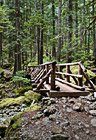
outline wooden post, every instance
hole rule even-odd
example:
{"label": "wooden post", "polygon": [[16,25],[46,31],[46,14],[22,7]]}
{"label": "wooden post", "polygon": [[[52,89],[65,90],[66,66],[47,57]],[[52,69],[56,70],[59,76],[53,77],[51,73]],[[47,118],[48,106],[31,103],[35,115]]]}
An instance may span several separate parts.
{"label": "wooden post", "polygon": [[[82,78],[78,78],[78,85],[80,86],[84,85],[82,83]],[[82,75],[82,70],[80,64],[79,67],[78,74],[81,75]]]}
{"label": "wooden post", "polygon": [[[70,66],[68,65],[66,65],[66,73],[70,73]],[[70,82],[70,76],[67,76],[67,82]]]}
{"label": "wooden post", "polygon": [[[47,69],[46,73],[48,73],[49,69],[49,65],[46,65]],[[49,76],[46,81],[46,84],[49,84]]]}
{"label": "wooden post", "polygon": [[56,65],[56,61],[54,61],[53,63],[52,61],[52,66],[51,79],[51,90],[55,90],[55,71]]}
{"label": "wooden post", "polygon": [[[62,66],[59,66],[59,72],[62,72]],[[62,79],[62,76],[60,74],[59,77],[60,78]]]}

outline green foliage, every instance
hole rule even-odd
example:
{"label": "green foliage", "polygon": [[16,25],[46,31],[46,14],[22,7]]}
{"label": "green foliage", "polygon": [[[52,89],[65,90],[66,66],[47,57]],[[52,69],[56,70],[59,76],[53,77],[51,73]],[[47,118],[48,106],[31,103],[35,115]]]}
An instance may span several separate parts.
{"label": "green foliage", "polygon": [[2,68],[5,69],[11,68],[12,64],[11,63],[7,63],[3,65]]}
{"label": "green foliage", "polygon": [[12,82],[19,86],[31,85],[30,84],[31,80],[27,78],[26,79],[26,75],[27,75],[25,71],[18,71],[17,73],[16,71],[16,76],[14,76],[12,81],[14,81]]}
{"label": "green foliage", "polygon": [[5,29],[10,28],[10,29],[14,29],[15,28],[11,25],[11,21],[10,23],[7,13],[8,15],[9,10],[8,10],[6,5],[2,5],[4,6],[0,6],[0,32],[3,32]]}
{"label": "green foliage", "polygon": [[17,71],[16,74],[16,76],[22,77],[26,77],[27,73],[26,75],[26,71]]}
{"label": "green foliage", "polygon": [[25,78],[17,76],[14,76],[13,79],[13,83],[18,84],[16,85],[21,86],[30,85],[30,79]]}

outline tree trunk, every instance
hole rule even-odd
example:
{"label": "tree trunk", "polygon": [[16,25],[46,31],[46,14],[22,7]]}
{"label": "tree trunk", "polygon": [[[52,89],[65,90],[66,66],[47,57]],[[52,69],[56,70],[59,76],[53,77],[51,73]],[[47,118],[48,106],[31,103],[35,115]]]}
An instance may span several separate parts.
{"label": "tree trunk", "polygon": [[[93,26],[93,55],[95,59],[95,67],[96,65],[96,41],[95,28],[95,21],[94,19]],[[93,8],[92,14],[94,17],[95,12],[95,8],[94,3],[96,1],[93,0],[93,4],[92,8]]]}
{"label": "tree trunk", "polygon": [[61,48],[61,10],[62,4],[62,0],[59,0],[59,6],[58,19],[58,39],[57,52],[57,60],[60,62]]}
{"label": "tree trunk", "polygon": [[[52,11],[53,23],[53,39],[55,36],[55,11],[54,0],[52,2]],[[56,54],[55,41],[53,40],[52,55],[52,57],[56,58]]]}
{"label": "tree trunk", "polygon": [[15,62],[14,69],[14,73],[17,73],[15,72],[21,70],[21,55],[20,48],[21,50],[21,45],[20,41],[18,37],[20,34],[20,5],[19,0],[15,0],[16,10],[16,40],[17,42],[15,48]]}
{"label": "tree trunk", "polygon": [[68,34],[68,40],[69,44],[68,53],[67,55],[68,55],[67,59],[68,58],[67,62],[71,62],[72,61],[71,56],[70,58],[72,51],[71,53],[72,45],[72,0],[69,0],[68,3],[68,9],[69,13],[68,18],[68,31],[69,29]]}
{"label": "tree trunk", "polygon": [[[40,64],[43,64],[43,30],[44,32],[43,27],[43,19],[41,19],[41,23],[40,36]],[[41,1],[40,6],[40,10],[42,18],[43,18],[44,12],[44,8],[43,1]]]}
{"label": "tree trunk", "polygon": [[[76,18],[76,32],[75,36],[78,40],[78,12],[77,14],[78,10],[78,0],[76,0],[75,4],[75,8],[76,16],[75,14]],[[78,41],[77,42],[78,44]]]}
{"label": "tree trunk", "polygon": [[2,33],[0,33],[0,68],[2,65]]}
{"label": "tree trunk", "polygon": [[[0,34],[0,67],[2,67],[3,63],[3,59],[2,46],[2,40],[3,36],[1,31]],[[3,3],[3,0],[1,0],[0,4],[2,7]]]}

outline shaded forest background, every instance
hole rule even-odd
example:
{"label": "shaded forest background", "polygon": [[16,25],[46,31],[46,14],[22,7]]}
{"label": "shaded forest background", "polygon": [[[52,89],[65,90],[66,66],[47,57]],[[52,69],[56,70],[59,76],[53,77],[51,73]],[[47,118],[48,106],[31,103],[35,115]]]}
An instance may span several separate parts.
{"label": "shaded forest background", "polygon": [[58,62],[63,63],[67,62],[84,61],[86,66],[90,63],[92,66],[96,67],[96,31],[95,27],[96,21],[96,0],[0,0],[0,68],[6,63],[10,63],[14,66],[13,70],[15,74],[19,70],[23,69],[23,66],[30,63],[34,65],[43,63],[47,61],[57,60]]}

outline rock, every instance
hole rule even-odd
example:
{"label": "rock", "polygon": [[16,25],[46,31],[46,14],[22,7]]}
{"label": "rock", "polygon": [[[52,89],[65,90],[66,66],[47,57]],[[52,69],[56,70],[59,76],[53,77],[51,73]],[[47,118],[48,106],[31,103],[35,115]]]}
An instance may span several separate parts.
{"label": "rock", "polygon": [[75,104],[76,102],[77,101],[73,98],[69,100],[69,103],[71,103]]}
{"label": "rock", "polygon": [[86,130],[86,134],[89,134],[91,132],[88,130]]}
{"label": "rock", "polygon": [[11,106],[8,108],[13,109],[14,109],[14,106]]}
{"label": "rock", "polygon": [[46,116],[48,116],[55,113],[56,112],[56,108],[54,106],[50,106],[46,108],[43,112]]}
{"label": "rock", "polygon": [[89,108],[88,107],[84,107],[85,112],[88,112]]}
{"label": "rock", "polygon": [[48,117],[46,117],[42,119],[42,121],[43,125],[47,125],[51,122]]}
{"label": "rock", "polygon": [[68,140],[69,137],[65,135],[59,134],[55,135],[53,135],[51,136],[51,140]]}
{"label": "rock", "polygon": [[79,111],[83,111],[84,109],[81,103],[75,103],[73,106],[73,110]]}
{"label": "rock", "polygon": [[60,124],[60,122],[58,121],[56,121],[56,125]]}
{"label": "rock", "polygon": [[69,107],[68,106],[66,111],[69,113],[72,112],[72,109]]}
{"label": "rock", "polygon": [[42,98],[43,105],[44,104],[48,103],[48,100],[50,100],[50,97],[46,97]]}
{"label": "rock", "polygon": [[67,101],[68,100],[64,97],[62,97],[62,102],[65,104]]}
{"label": "rock", "polygon": [[67,121],[61,124],[62,129],[64,129],[65,131],[66,127],[67,127],[71,124]]}
{"label": "rock", "polygon": [[89,108],[91,110],[96,110],[96,101],[90,105]]}
{"label": "rock", "polygon": [[92,119],[91,121],[91,125],[95,127],[96,127],[96,119]]}
{"label": "rock", "polygon": [[84,125],[86,126],[84,127],[89,128],[89,125],[87,124]]}
{"label": "rock", "polygon": [[77,135],[75,135],[76,140],[79,140],[79,136]]}
{"label": "rock", "polygon": [[90,110],[89,113],[91,115],[96,116],[96,110]]}
{"label": "rock", "polygon": [[95,99],[92,95],[88,95],[87,98],[89,101],[95,101]]}
{"label": "rock", "polygon": [[0,118],[2,118],[2,114],[0,114]]}

